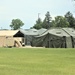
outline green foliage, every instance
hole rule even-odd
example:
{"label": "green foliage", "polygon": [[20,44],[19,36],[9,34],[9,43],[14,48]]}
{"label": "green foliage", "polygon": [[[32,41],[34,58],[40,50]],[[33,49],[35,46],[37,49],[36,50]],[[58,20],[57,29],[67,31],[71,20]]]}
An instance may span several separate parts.
{"label": "green foliage", "polygon": [[72,13],[68,12],[65,14],[65,17],[69,23],[70,26],[68,27],[72,27],[75,28],[75,18],[74,18]]}
{"label": "green foliage", "polygon": [[42,27],[47,29],[48,27],[49,29],[49,24],[47,23],[46,18],[45,18],[42,24]]}
{"label": "green foliage", "polygon": [[37,20],[35,25],[32,27],[31,28],[39,29],[44,28],[48,29],[49,28],[50,28],[51,19],[50,14],[48,11],[45,16],[45,18],[43,22],[42,23],[41,18],[37,18],[39,19]]}
{"label": "green foliage", "polygon": [[0,48],[0,75],[75,75],[75,49],[69,49],[65,48],[67,49],[62,48],[62,49],[60,48],[56,48],[58,49],[54,48],[55,49],[48,48],[50,49],[44,48],[30,48],[32,49],[28,48]]}
{"label": "green foliage", "polygon": [[10,27],[14,30],[18,29],[24,25],[24,23],[19,19],[13,19],[11,23]]}
{"label": "green foliage", "polygon": [[68,12],[63,16],[65,17],[61,16],[56,16],[54,21],[53,19],[52,21],[52,19],[49,12],[47,12],[43,21],[43,23],[40,18],[36,21],[36,23],[32,28],[40,29],[41,28],[46,28],[47,29],[51,27],[71,27],[75,28],[75,18],[74,18],[72,13]]}
{"label": "green foliage", "polygon": [[55,20],[52,20],[51,25],[51,27],[55,27],[56,25],[55,24]]}
{"label": "green foliage", "polygon": [[55,20],[52,21],[53,26],[56,27],[68,27],[69,25],[69,24],[66,19],[67,18],[60,16],[55,17]]}
{"label": "green foliage", "polygon": [[41,29],[42,27],[42,23],[41,18],[37,18],[39,19],[37,20],[35,25],[32,27],[36,29]]}
{"label": "green foliage", "polygon": [[51,27],[51,19],[52,19],[49,12],[47,12],[45,16],[45,18],[42,24],[42,28],[46,28],[47,29]]}
{"label": "green foliage", "polygon": [[47,16],[45,18],[48,24],[49,24],[52,18],[51,17],[49,11],[48,11],[45,16]]}

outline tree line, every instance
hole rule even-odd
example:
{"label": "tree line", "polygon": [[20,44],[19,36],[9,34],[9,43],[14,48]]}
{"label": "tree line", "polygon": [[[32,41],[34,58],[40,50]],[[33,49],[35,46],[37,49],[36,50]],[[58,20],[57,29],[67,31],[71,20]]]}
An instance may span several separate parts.
{"label": "tree line", "polygon": [[[36,20],[36,22],[33,27],[30,28],[34,28],[37,29],[46,28],[47,29],[53,27],[70,27],[75,28],[75,19],[72,13],[69,11],[63,16],[56,16],[53,21],[49,11],[47,11],[47,14],[46,12],[45,17],[43,21],[42,20],[40,17]],[[11,29],[15,30],[18,29],[24,25],[24,23],[19,19],[13,19],[10,25]]]}
{"label": "tree line", "polygon": [[43,28],[49,29],[47,28],[56,27],[70,27],[75,28],[75,19],[72,13],[69,11],[63,16],[56,16],[54,20],[52,20],[52,18],[49,12],[49,10],[45,15],[45,17],[43,21],[42,22],[41,18],[38,18],[36,22],[36,24],[34,24],[34,26],[30,28],[40,29]]}
{"label": "tree line", "polygon": [[[36,20],[36,22],[33,27],[30,28],[34,28],[37,29],[46,28],[47,29],[51,27],[70,27],[75,28],[75,19],[72,13],[69,11],[63,16],[56,16],[54,20],[52,20],[52,18],[48,10],[47,13],[46,12],[45,17],[43,21],[41,20],[43,19],[39,18]],[[11,29],[15,30],[18,29],[24,25],[24,23],[19,19],[13,19],[10,25]],[[75,0],[72,0],[74,1],[75,1]]]}

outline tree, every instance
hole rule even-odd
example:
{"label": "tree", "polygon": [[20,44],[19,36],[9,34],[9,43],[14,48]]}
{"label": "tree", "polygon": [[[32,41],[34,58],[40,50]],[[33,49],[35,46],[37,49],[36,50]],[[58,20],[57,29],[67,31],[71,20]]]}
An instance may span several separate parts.
{"label": "tree", "polygon": [[41,18],[37,18],[39,19],[35,22],[37,23],[31,28],[40,29],[42,28],[42,23]]}
{"label": "tree", "polygon": [[53,27],[68,27],[69,25],[69,24],[66,19],[67,18],[60,16],[55,17],[55,20],[52,21],[52,23]]}
{"label": "tree", "polygon": [[10,27],[14,30],[18,29],[24,25],[24,23],[19,19],[13,19],[11,23]]}
{"label": "tree", "polygon": [[38,20],[37,20],[35,25],[32,27],[31,28],[39,29],[44,28],[48,29],[49,28],[50,28],[51,23],[50,25],[51,21],[51,17],[49,12],[47,12],[45,16],[45,18],[42,23],[41,18],[38,17]]}
{"label": "tree", "polygon": [[55,20],[52,20],[51,25],[51,27],[56,27],[55,22]]}
{"label": "tree", "polygon": [[47,12],[45,16],[45,18],[43,22],[42,27],[47,29],[50,28],[51,19],[52,19],[49,12]]}
{"label": "tree", "polygon": [[69,23],[71,25],[68,27],[72,27],[75,28],[75,18],[74,18],[72,13],[68,12],[65,14],[65,17]]}

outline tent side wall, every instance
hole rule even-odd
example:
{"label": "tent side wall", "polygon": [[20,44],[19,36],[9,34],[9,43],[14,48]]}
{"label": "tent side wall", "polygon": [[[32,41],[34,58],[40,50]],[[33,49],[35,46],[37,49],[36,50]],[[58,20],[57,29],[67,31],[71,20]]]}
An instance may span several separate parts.
{"label": "tent side wall", "polygon": [[75,37],[72,37],[72,43],[74,49],[75,47]]}
{"label": "tent side wall", "polygon": [[0,47],[9,47],[12,46],[10,47],[14,46],[14,40],[12,36],[0,36]]}
{"label": "tent side wall", "polygon": [[14,45],[14,38],[11,36],[6,36],[6,47],[13,47]]}
{"label": "tent side wall", "polygon": [[41,36],[43,37],[33,37],[32,40],[32,46],[41,47],[45,46],[43,44],[45,36]]}
{"label": "tent side wall", "polygon": [[32,45],[32,40],[33,36],[29,35],[25,35],[25,45]]}
{"label": "tent side wall", "polygon": [[6,42],[5,36],[0,36],[0,47],[6,46],[5,45],[5,40]]}
{"label": "tent side wall", "polygon": [[54,36],[56,35],[47,34],[45,39],[44,40],[43,45],[48,48],[65,48],[66,46],[66,42],[64,37]]}
{"label": "tent side wall", "polygon": [[48,33],[48,34],[45,35],[40,37],[35,37],[33,40],[33,46],[39,46],[49,48],[65,48],[66,46],[66,37],[61,37],[54,35]]}
{"label": "tent side wall", "polygon": [[71,42],[73,42],[71,36],[67,37],[66,38],[66,44],[67,48],[72,48],[73,47],[73,43]]}

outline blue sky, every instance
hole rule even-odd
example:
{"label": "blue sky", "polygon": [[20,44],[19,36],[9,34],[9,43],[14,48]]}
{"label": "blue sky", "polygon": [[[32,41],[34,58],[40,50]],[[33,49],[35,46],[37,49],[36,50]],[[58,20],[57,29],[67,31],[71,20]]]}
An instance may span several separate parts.
{"label": "blue sky", "polygon": [[21,28],[26,29],[28,29],[34,25],[38,17],[38,13],[40,13],[39,17],[43,20],[47,11],[49,11],[52,18],[53,16],[53,18],[58,15],[64,16],[69,10],[75,17],[75,2],[74,4],[73,0],[0,0],[0,30],[1,28],[6,29],[11,29],[9,25],[11,24],[12,19],[17,19],[17,18],[21,19],[24,23],[25,25]]}

